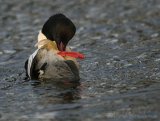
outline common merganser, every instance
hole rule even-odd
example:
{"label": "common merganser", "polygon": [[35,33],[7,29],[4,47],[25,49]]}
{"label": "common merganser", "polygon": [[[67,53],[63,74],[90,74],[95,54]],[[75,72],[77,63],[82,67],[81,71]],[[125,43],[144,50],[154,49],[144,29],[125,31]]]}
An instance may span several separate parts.
{"label": "common merganser", "polygon": [[[33,54],[29,56],[28,60],[25,63],[26,74],[29,79],[48,80],[46,79],[59,80],[59,79],[71,81],[77,81],[80,79],[79,74],[79,66],[76,60],[76,57],[68,55],[69,56],[65,55],[65,52],[71,54],[72,54],[71,50],[67,45],[74,35],[76,31],[76,27],[75,26],[70,19],[65,16],[62,14],[58,14],[51,16],[45,23],[42,28],[42,29],[39,33],[38,37],[38,41],[36,45],[38,48]],[[83,59],[83,55],[79,55],[82,57]]]}

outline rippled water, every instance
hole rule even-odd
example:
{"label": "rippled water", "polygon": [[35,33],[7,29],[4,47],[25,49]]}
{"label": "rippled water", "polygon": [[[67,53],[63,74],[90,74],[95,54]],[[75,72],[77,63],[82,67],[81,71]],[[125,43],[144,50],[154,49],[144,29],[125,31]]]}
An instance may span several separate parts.
{"label": "rippled water", "polygon": [[[37,121],[41,120],[46,121],[56,120],[61,121],[79,121],[83,120],[88,121],[107,121],[156,121],[160,120],[160,45],[160,0],[120,0],[94,0],[90,1],[86,0],[75,0],[71,1],[61,0],[29,0],[25,1],[19,0],[1,0],[0,3],[0,62],[0,121]],[[87,58],[80,62],[81,68],[81,79],[80,84],[66,84],[51,82],[42,82],[40,83],[35,80],[28,81],[24,80],[25,74],[23,66],[26,59],[35,49],[33,46],[36,42],[37,35],[46,19],[51,15],[59,12],[63,13],[73,20],[77,27],[77,32],[70,45],[74,50],[84,53]]]}

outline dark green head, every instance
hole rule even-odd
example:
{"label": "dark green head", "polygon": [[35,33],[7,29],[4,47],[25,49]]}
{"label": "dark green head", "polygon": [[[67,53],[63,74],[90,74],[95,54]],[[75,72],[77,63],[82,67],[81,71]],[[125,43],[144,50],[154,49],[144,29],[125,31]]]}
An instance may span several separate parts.
{"label": "dark green head", "polygon": [[62,14],[58,14],[51,16],[46,22],[43,26],[42,31],[42,32],[46,37],[48,39],[52,41],[55,41],[59,50],[61,51],[65,51],[67,45],[69,41],[70,40],[71,40],[74,35],[76,31],[76,27],[75,26],[70,19],[65,16]]}

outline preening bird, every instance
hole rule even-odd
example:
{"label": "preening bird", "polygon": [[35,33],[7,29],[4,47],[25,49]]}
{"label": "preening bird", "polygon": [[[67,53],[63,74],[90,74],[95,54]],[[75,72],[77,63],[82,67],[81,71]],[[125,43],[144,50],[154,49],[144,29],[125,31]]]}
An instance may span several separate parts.
{"label": "preening bird", "polygon": [[76,60],[76,58],[84,58],[82,54],[74,52],[72,52],[70,48],[67,45],[68,43],[72,38],[75,34],[76,30],[76,28],[72,21],[68,18],[62,14],[57,14],[52,16],[45,22],[45,23],[42,28],[42,29],[39,33],[38,37],[38,41],[36,45],[37,49],[33,54],[31,54],[25,64],[26,74],[28,78],[33,79],[45,80],[47,79],[52,80],[63,79],[61,80],[77,81],[80,79],[79,74],[79,66]]}

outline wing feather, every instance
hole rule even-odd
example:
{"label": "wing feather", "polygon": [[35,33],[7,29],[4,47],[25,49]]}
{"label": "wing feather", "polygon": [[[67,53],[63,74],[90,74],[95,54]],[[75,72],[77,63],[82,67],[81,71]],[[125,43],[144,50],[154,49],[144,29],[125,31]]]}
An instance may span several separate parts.
{"label": "wing feather", "polygon": [[37,54],[39,49],[38,49],[31,55],[30,56],[28,60],[27,73],[29,77],[30,79],[31,77],[31,73],[32,75],[34,61],[35,57]]}

